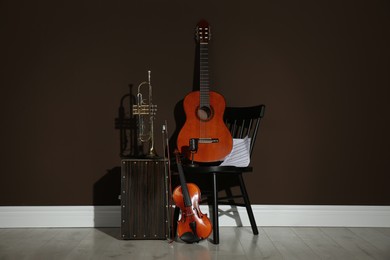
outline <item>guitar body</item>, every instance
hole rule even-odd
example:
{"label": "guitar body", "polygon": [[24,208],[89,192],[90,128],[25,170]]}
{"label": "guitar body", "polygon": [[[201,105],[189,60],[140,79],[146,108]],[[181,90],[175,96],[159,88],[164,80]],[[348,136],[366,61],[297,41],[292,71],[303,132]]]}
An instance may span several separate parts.
{"label": "guitar body", "polygon": [[[225,98],[217,92],[209,91],[209,106],[200,106],[200,91],[195,91],[188,94],[183,101],[183,105],[186,116],[186,121],[178,136],[177,143],[178,150],[188,158],[190,158],[190,154],[188,150],[189,144],[189,140],[193,138],[199,139],[198,150],[194,155],[193,160],[199,162],[213,162],[222,160],[231,152],[233,140],[230,133],[223,120],[223,116],[225,108]],[[216,141],[214,142],[208,142],[206,141],[211,139]],[[203,142],[200,140],[207,140]]]}

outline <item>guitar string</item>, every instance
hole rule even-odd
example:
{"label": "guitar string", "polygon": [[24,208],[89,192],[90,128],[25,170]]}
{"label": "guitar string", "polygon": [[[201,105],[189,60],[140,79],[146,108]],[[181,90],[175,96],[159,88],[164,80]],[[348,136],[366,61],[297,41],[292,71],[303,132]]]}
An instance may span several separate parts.
{"label": "guitar string", "polygon": [[[209,89],[209,82],[208,51],[208,45],[209,44],[205,43],[200,45],[200,109],[207,109],[203,112],[209,112],[206,110],[210,108]],[[207,131],[206,124],[204,120],[200,120],[200,124],[199,135],[200,140],[207,137]],[[208,117],[208,113],[204,113]],[[207,117],[206,120],[208,119]]]}

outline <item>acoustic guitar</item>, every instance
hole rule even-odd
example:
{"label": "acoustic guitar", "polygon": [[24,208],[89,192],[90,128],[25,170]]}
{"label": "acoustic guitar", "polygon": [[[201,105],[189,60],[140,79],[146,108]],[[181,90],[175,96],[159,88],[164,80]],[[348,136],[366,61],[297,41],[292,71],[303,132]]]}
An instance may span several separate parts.
{"label": "acoustic guitar", "polygon": [[[224,97],[220,94],[214,91],[210,91],[208,63],[208,45],[211,35],[209,25],[207,21],[203,20],[198,23],[196,30],[196,38],[199,48],[199,91],[194,91],[190,93],[184,98],[183,103],[184,111],[186,116],[186,120],[182,128],[179,133],[177,141],[177,146],[181,153],[197,162],[210,162],[221,161],[231,152],[232,146],[232,137],[223,120],[223,116],[226,104]],[[191,139],[196,140],[198,144],[196,153],[191,154],[189,151],[189,143]]]}

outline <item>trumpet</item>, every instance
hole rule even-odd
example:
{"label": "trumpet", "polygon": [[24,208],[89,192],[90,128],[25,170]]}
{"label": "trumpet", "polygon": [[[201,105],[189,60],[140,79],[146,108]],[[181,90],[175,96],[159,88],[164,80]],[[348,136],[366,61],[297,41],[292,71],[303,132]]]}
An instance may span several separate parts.
{"label": "trumpet", "polygon": [[[138,116],[138,121],[138,142],[143,143],[149,142],[149,153],[145,156],[152,157],[157,156],[154,146],[154,131],[153,124],[157,109],[157,105],[152,104],[152,93],[151,76],[151,72],[149,69],[148,74],[148,81],[143,82],[139,84],[138,89],[136,100],[137,104],[133,105],[133,114]],[[148,93],[146,93],[148,97],[147,101],[143,98],[142,89],[143,86],[147,86]]]}

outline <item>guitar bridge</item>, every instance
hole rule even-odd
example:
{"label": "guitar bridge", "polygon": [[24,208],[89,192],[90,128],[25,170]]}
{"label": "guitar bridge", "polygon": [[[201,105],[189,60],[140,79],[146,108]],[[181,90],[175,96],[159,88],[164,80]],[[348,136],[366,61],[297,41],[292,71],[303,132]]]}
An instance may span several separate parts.
{"label": "guitar bridge", "polygon": [[200,143],[207,144],[214,143],[218,143],[219,141],[219,139],[217,138],[199,138],[198,141]]}

